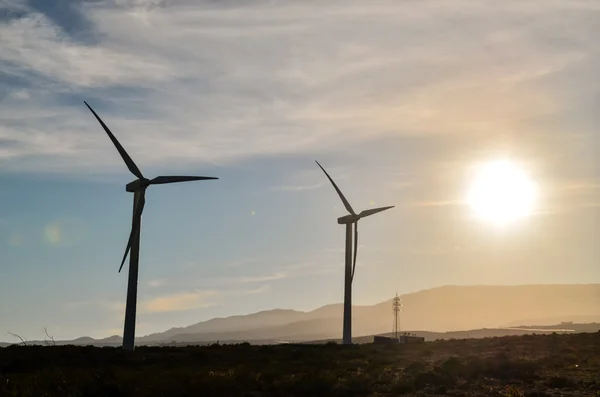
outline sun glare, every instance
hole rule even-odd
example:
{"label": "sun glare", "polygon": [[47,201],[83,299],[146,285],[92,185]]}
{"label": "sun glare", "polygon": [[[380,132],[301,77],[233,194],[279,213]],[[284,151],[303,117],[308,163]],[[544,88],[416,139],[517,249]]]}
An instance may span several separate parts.
{"label": "sun glare", "polygon": [[477,169],[475,176],[471,183],[467,198],[468,203],[477,217],[499,225],[510,223],[521,218],[528,216],[532,213],[536,195],[536,189],[534,184],[525,173],[513,162],[506,160],[499,160],[484,164]]}

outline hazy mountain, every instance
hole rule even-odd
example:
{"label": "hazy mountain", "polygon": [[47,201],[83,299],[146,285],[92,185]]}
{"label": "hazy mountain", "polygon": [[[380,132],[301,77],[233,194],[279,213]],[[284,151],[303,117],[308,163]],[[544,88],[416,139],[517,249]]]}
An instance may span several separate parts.
{"label": "hazy mountain", "polygon": [[[402,295],[403,309],[400,319],[401,329],[418,330],[428,333],[427,338],[434,338],[443,333],[471,330],[494,329],[533,325],[540,327],[568,321],[585,322],[600,322],[600,284],[577,284],[571,285],[472,286],[446,286]],[[279,341],[310,341],[337,338],[341,336],[343,306],[339,304],[330,304],[308,312],[278,309],[203,321],[186,327],[173,328],[163,332],[136,338],[137,344],[153,344],[177,342],[239,341],[262,341],[267,344]],[[353,336],[385,334],[392,330],[393,317],[391,299],[374,305],[353,307]],[[89,344],[109,346],[121,344],[120,335],[98,340],[85,337],[70,341],[57,341],[56,344]],[[458,334],[471,333],[472,338],[475,331],[466,331]],[[521,331],[512,329],[508,334]],[[491,332],[486,330],[482,334]]]}
{"label": "hazy mountain", "polygon": [[[525,322],[521,319],[554,319],[554,324],[577,318],[595,320],[600,318],[600,284],[578,284],[570,285],[475,286],[446,286],[402,295],[403,309],[401,316],[401,329],[417,329],[440,332],[503,327],[509,325],[542,325],[546,323],[537,321]],[[337,338],[341,333],[341,323],[343,308],[341,304],[332,304],[307,312],[288,310],[273,310],[246,315],[214,319],[185,327],[171,329],[165,332],[139,338],[139,342],[152,342],[172,340],[199,341],[233,339],[253,339],[314,340],[316,336],[320,338]],[[353,334],[357,336],[385,333],[391,330],[393,320],[390,300],[374,305],[353,307]]]}
{"label": "hazy mountain", "polygon": [[[575,318],[587,318],[593,321],[600,318],[600,284],[576,284],[568,285],[473,286],[446,286],[402,295],[403,310],[400,318],[401,329],[419,329],[438,332],[504,327],[511,325],[546,324],[538,321],[525,322],[521,319],[551,318],[555,324]],[[140,341],[152,341],[165,340],[176,336],[187,339],[205,340],[224,339],[295,339],[304,340],[313,339],[315,335],[330,335],[326,338],[336,337],[341,334],[342,304],[326,305],[310,312],[287,310],[274,310],[247,315],[215,319],[141,338]],[[369,335],[389,332],[393,322],[391,300],[370,306],[354,306],[353,311],[353,335]]]}
{"label": "hazy mountain", "polygon": [[216,318],[206,321],[197,323],[186,327],[176,328],[172,328],[165,332],[150,335],[135,339],[142,342],[168,339],[179,334],[191,334],[224,332],[248,330],[256,328],[282,325],[302,319],[306,313],[301,311],[278,309],[263,311],[246,315],[239,315],[222,318]]}
{"label": "hazy mountain", "polygon": [[[459,331],[442,332],[420,331],[411,331],[410,333],[423,338],[427,341],[432,341],[442,339],[462,339],[510,336],[517,336],[529,334],[550,334],[555,333],[559,334],[591,332],[598,332],[600,329],[600,323],[594,323],[590,324],[573,324],[567,329],[562,328],[563,324],[555,325],[546,329],[539,329],[534,327],[517,329],[505,328],[493,328]],[[353,337],[353,343],[372,343],[375,335],[367,335],[365,336]],[[331,341],[341,343],[341,338],[330,338],[330,339],[307,341],[301,343],[319,344],[323,344]],[[394,337],[393,333],[378,334],[389,337]]]}
{"label": "hazy mountain", "polygon": [[[573,285],[533,285],[511,286],[449,286],[436,288],[402,296],[403,306],[402,322],[411,329],[423,329],[433,331],[448,331],[496,327],[524,319],[554,318],[558,323],[574,316],[600,316],[600,284],[577,284]],[[536,320],[528,324],[537,324]]]}
{"label": "hazy mountain", "polygon": [[340,328],[339,320],[335,318],[308,320],[290,323],[285,325],[270,327],[263,327],[247,330],[204,333],[185,333],[174,335],[171,340],[191,342],[189,341],[230,340],[259,340],[266,339],[271,340],[302,341],[326,338],[330,337],[331,333],[326,330]]}
{"label": "hazy mountain", "polygon": [[[577,324],[573,323],[562,323],[549,326],[529,326],[518,328],[490,328],[471,330],[443,332],[419,331],[410,331],[411,334],[422,337],[427,341],[432,341],[442,339],[460,339],[494,337],[527,335],[525,334],[550,334],[554,333],[563,334],[567,333],[600,332],[600,323]],[[293,343],[323,344],[331,341],[341,343],[341,338],[323,338],[318,335],[308,340],[299,340],[294,338],[282,339],[254,339],[244,338],[238,339],[216,338],[224,335],[216,333],[213,339],[198,340],[196,334],[185,334],[177,335],[171,341],[151,342],[142,343],[138,341],[138,345],[165,346],[209,345],[214,343],[229,344],[248,343],[258,345],[263,345]],[[79,338],[73,341],[57,341],[55,345],[85,345],[121,347],[122,337],[114,336],[109,338],[94,340],[90,338]],[[374,335],[352,337],[354,343],[373,343]],[[27,341],[31,345],[46,345],[45,341]],[[393,337],[394,333],[382,333],[377,335]],[[0,347],[8,347],[11,343],[0,343]]]}
{"label": "hazy mountain", "polygon": [[595,315],[578,315],[555,317],[557,316],[542,318],[528,319],[513,321],[504,326],[511,327],[516,327],[520,326],[525,325],[535,324],[539,326],[549,326],[557,324],[564,322],[580,323],[600,323],[600,314]]}

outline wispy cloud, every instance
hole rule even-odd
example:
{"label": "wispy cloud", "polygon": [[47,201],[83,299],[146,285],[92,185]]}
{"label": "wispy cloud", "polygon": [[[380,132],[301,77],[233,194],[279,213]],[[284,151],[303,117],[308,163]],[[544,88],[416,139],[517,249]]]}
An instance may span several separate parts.
{"label": "wispy cloud", "polygon": [[583,210],[595,207],[600,200],[600,181],[593,179],[577,179],[573,180],[569,180],[552,183],[547,183],[541,193],[543,197],[543,201],[537,210],[541,213],[550,215],[564,213],[570,213],[574,211]]}
{"label": "wispy cloud", "polygon": [[[250,7],[230,3],[134,1],[120,2],[81,2],[78,19],[92,27],[93,45],[77,39],[52,15],[14,1],[2,3],[20,12],[0,25],[3,47],[0,60],[4,92],[0,138],[14,143],[0,152],[2,166],[15,170],[44,166],[43,170],[86,171],[101,164],[114,170],[112,147],[81,101],[87,98],[140,163],[231,161],[259,155],[325,151],[401,134],[486,134],[531,127],[530,121],[565,108],[563,90],[551,91],[553,82],[564,78],[563,71],[584,65],[584,70],[597,71],[598,62],[593,37],[598,36],[598,23],[590,16],[600,8],[596,2],[535,1],[528,3],[473,2],[465,0],[442,5],[426,2],[377,3],[351,2],[342,7],[335,1],[306,5],[289,1],[258,3]],[[573,75],[573,91],[594,76]],[[598,94],[590,84],[584,86],[586,99]],[[569,29],[560,29],[560,40],[553,40],[567,15]],[[142,128],[146,134],[134,134]]]}
{"label": "wispy cloud", "polygon": [[237,267],[244,266],[250,264],[254,264],[259,263],[262,261],[259,259],[252,258],[250,259],[246,258],[246,259],[235,260],[227,263],[228,268],[229,267]]}
{"label": "wispy cloud", "polygon": [[319,188],[325,184],[323,183],[314,183],[316,184],[304,185],[286,185],[273,187],[268,190],[275,191],[298,191],[313,190]]}
{"label": "wispy cloud", "polygon": [[579,193],[580,192],[587,192],[596,190],[600,191],[600,182],[597,180],[575,180],[564,183],[557,185],[557,189],[567,192]]}
{"label": "wispy cloud", "polygon": [[209,301],[208,298],[217,294],[217,291],[197,291],[195,292],[186,292],[163,296],[151,299],[142,303],[141,308],[141,312],[152,313],[158,313],[182,311],[187,311],[214,306],[217,304]]}
{"label": "wispy cloud", "polygon": [[[327,249],[318,251],[321,252],[316,259],[292,260],[291,262],[281,261],[272,265],[273,273],[263,275],[251,276],[245,276],[229,279],[226,284],[230,285],[256,283],[261,283],[271,281],[316,275],[329,273],[339,267],[340,261],[333,258],[343,252],[343,249]],[[358,247],[364,249],[363,244]]]}
{"label": "wispy cloud", "polygon": [[[138,302],[138,313],[158,313],[186,311],[215,306],[217,303],[210,301],[210,298],[218,296],[218,291],[212,290],[202,290],[204,291],[181,292],[156,296],[148,299],[143,299]],[[125,313],[125,302],[98,300],[94,301],[86,301],[70,302],[65,306],[69,309],[87,308],[92,307],[120,316]]]}
{"label": "wispy cloud", "polygon": [[[102,336],[98,337],[101,338],[105,338],[109,336],[114,336],[116,335],[122,337],[123,332],[123,328],[108,328],[106,329],[98,330],[97,334]],[[136,327],[137,329],[137,325],[136,323]]]}
{"label": "wispy cloud", "polygon": [[282,279],[287,277],[285,273],[281,272],[278,272],[270,275],[258,276],[251,276],[241,277],[237,279],[238,282],[243,283],[253,283],[269,281],[277,280]]}
{"label": "wispy cloud", "polygon": [[240,294],[243,295],[254,295],[263,293],[268,291],[269,289],[270,291],[270,286],[268,285],[262,285],[262,286],[252,289],[240,291]]}
{"label": "wispy cloud", "polygon": [[[204,274],[201,278],[203,287],[210,289],[217,288],[227,290],[229,294],[243,292],[246,285],[258,284],[270,282],[277,282],[288,279],[328,273],[338,268],[340,262],[338,257],[343,253],[343,249],[337,249],[319,250],[315,251],[316,258],[279,259],[260,259],[256,258],[231,262],[223,262],[231,267],[239,267],[234,275],[211,276]],[[197,282],[190,282],[190,276],[184,276],[168,280],[169,288],[177,288],[183,290],[199,286]],[[248,263],[259,264],[261,269],[270,269],[262,272],[250,272],[252,267],[247,269],[243,265]],[[196,274],[195,272],[186,270],[186,274]],[[166,286],[167,280],[162,280]],[[250,287],[250,291],[255,290]],[[263,286],[259,288],[267,288]]]}
{"label": "wispy cloud", "polygon": [[451,206],[455,206],[464,205],[465,203],[464,201],[458,200],[431,200],[427,201],[423,201],[413,202],[410,205],[413,207],[436,207]]}
{"label": "wispy cloud", "polygon": [[94,307],[110,312],[125,312],[125,303],[123,302],[112,301],[102,300],[97,300],[87,301],[83,300],[81,301],[76,301],[67,303],[66,306],[67,309],[74,309],[83,308]]}
{"label": "wispy cloud", "polygon": [[162,279],[158,279],[154,280],[150,280],[148,283],[148,286],[151,287],[157,287],[164,286],[166,283],[166,281]]}
{"label": "wispy cloud", "polygon": [[[287,264],[282,266],[286,273],[290,277],[304,277],[325,274],[330,273],[338,268],[341,263],[339,260],[324,258],[302,261]],[[338,254],[338,252],[331,250],[330,253]]]}
{"label": "wispy cloud", "polygon": [[[314,190],[322,187],[329,183],[325,176],[314,162],[312,167],[293,172],[286,176],[285,180],[281,181],[279,185],[270,187],[267,191],[286,192],[297,192]],[[349,177],[350,173],[348,168],[330,164],[324,164],[321,162],[328,172],[337,181],[346,179]]]}
{"label": "wispy cloud", "polygon": [[412,182],[402,181],[396,181],[392,182],[388,182],[386,187],[391,190],[397,191],[406,189],[410,187],[410,186],[414,184]]}

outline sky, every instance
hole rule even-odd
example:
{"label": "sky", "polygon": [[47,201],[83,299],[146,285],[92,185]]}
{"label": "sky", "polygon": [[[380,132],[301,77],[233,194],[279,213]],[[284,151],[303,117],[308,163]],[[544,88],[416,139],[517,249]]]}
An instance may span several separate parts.
{"label": "sky", "polygon": [[[215,176],[218,180],[149,187],[143,219],[136,334],[143,335],[212,318],[278,308],[307,310],[342,301],[344,229],[335,219],[347,213],[314,159],[325,167],[356,210],[395,204],[393,209],[360,221],[357,273],[353,286],[353,304],[371,305],[401,294],[444,285],[564,283],[600,283],[598,235],[600,216],[600,79],[600,3],[596,1],[344,1],[337,1],[56,0],[0,0],[0,340],[12,341],[9,331],[30,339],[43,339],[45,326],[55,339],[122,334],[127,272],[117,273],[131,226],[132,195],[124,186],[135,179],[83,101],[87,101],[109,126],[147,178],[172,174]],[[496,159],[511,159],[538,187],[533,214],[504,228],[475,218],[464,198],[477,166]]]}

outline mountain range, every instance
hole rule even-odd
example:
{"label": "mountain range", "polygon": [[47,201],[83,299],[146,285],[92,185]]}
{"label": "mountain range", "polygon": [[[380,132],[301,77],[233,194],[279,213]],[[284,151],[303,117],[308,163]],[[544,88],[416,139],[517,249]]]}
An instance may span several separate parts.
{"label": "mountain range", "polygon": [[[407,294],[401,296],[403,307],[400,316],[401,329],[426,334],[428,340],[459,335],[474,337],[490,335],[486,330],[495,329],[495,337],[499,329],[504,329],[504,334],[526,333],[527,330],[505,330],[509,328],[532,326],[541,327],[567,322],[586,323],[600,323],[600,284],[561,284],[557,285],[480,286],[445,286]],[[283,309],[277,309],[248,314],[213,319],[136,338],[137,345],[200,343],[219,341],[223,343],[229,342],[276,343],[283,341],[301,342],[337,339],[341,334],[343,304],[330,304],[308,312]],[[357,337],[389,333],[392,329],[393,320],[392,299],[374,305],[364,306],[353,306],[353,334]],[[71,341],[61,341],[56,344],[97,345],[119,345],[121,340],[120,335],[103,339],[81,338]]]}

